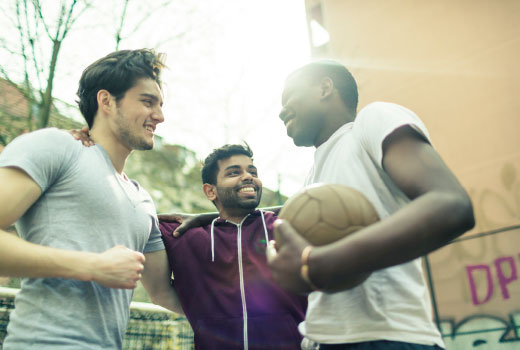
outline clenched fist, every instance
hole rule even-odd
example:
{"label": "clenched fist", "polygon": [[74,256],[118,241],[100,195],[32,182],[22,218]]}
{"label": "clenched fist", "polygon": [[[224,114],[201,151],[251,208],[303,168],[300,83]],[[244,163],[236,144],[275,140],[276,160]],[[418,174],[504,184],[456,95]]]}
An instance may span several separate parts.
{"label": "clenched fist", "polygon": [[141,274],[144,268],[145,257],[142,253],[131,250],[123,246],[116,246],[104,252],[94,255],[90,264],[90,270],[91,280],[96,282],[106,287],[113,288],[134,289],[137,285],[137,281],[141,280]]}

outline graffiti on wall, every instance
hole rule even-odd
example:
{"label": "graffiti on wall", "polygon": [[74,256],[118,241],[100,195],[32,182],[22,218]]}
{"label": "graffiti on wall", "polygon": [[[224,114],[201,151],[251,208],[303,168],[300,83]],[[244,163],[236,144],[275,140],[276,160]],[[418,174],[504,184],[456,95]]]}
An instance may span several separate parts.
{"label": "graffiti on wall", "polygon": [[[515,262],[515,256],[504,256],[494,260],[492,264],[484,264],[466,265],[467,277],[471,294],[473,305],[480,305],[489,302],[495,291],[495,285],[498,285],[503,300],[511,298],[511,294],[509,290],[509,284],[518,281],[517,263],[520,267],[520,260]],[[477,274],[481,274],[479,279],[484,281],[481,285],[481,295],[479,296],[479,289],[477,283]],[[520,252],[518,256],[520,259]]]}
{"label": "graffiti on wall", "polygon": [[509,315],[509,321],[504,320],[493,316],[472,316],[456,324],[450,321],[444,321],[440,323],[440,327],[447,350],[516,350],[520,349],[520,311]]}

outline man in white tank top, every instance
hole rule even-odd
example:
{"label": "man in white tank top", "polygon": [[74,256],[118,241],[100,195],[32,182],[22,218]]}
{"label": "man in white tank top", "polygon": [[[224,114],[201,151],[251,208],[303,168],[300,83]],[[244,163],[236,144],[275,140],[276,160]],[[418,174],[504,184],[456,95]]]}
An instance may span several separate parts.
{"label": "man in white tank top", "polygon": [[[420,257],[444,245],[473,227],[474,223],[472,204],[466,192],[432,147],[426,127],[412,111],[396,104],[377,102],[368,105],[357,114],[357,88],[354,78],[344,66],[334,61],[319,61],[306,65],[288,76],[283,94],[280,117],[287,129],[287,133],[297,146],[312,146],[316,148],[314,163],[304,185],[320,182],[348,185],[362,192],[376,208],[381,220],[337,242],[322,247],[313,247],[296,233],[288,222],[279,222],[276,229],[285,243],[271,263],[274,278],[283,286],[295,292],[310,292],[306,319],[299,327],[303,335],[320,344],[320,349],[354,349],[358,350],[379,349],[438,349],[445,346],[432,318],[430,299],[422,271]],[[349,290],[341,290],[340,285],[345,281],[367,273],[372,273],[365,282]]]}

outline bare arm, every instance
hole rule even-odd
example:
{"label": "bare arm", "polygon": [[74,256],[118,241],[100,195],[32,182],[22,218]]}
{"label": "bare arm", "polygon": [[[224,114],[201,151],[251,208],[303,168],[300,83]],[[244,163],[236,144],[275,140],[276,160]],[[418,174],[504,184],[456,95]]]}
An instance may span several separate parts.
{"label": "bare arm", "polygon": [[177,228],[173,233],[174,237],[179,237],[191,228],[204,226],[210,224],[212,220],[218,217],[220,213],[214,212],[215,213],[191,214],[158,214],[158,220],[166,222],[176,222],[181,224]]}
{"label": "bare arm", "polygon": [[276,214],[277,216],[282,208],[282,206],[274,206],[272,207],[261,208],[265,211],[270,211]]}
{"label": "bare arm", "polygon": [[165,250],[161,250],[154,252],[145,254],[146,260],[145,267],[142,278],[142,283],[150,298],[153,303],[161,306],[180,314],[184,314],[183,310],[174,287],[170,283],[171,270],[169,264]]}
{"label": "bare arm", "polygon": [[140,253],[121,246],[114,247],[100,254],[94,253],[62,250],[30,243],[3,230],[20,218],[41,195],[41,188],[23,171],[16,168],[0,168],[0,275],[14,277],[56,277],[98,282],[104,286],[116,288],[135,288],[136,284],[140,277],[143,268],[144,256]]}
{"label": "bare arm", "polygon": [[[407,126],[397,130],[386,138],[383,144],[383,167],[395,183],[412,201],[406,206],[389,217],[339,241],[326,246],[314,248],[309,258],[309,275],[314,284],[328,291],[337,291],[338,283],[358,274],[370,272],[410,261],[441,247],[474,226],[474,219],[471,201],[465,191],[431,146],[414,131]],[[291,243],[283,246],[278,255],[272,262],[275,278],[288,288],[297,291],[308,291],[309,289],[299,277],[301,252],[308,243],[299,237],[287,222],[277,227],[284,239],[288,238]]]}
{"label": "bare arm", "polygon": [[[194,214],[158,214],[158,220],[166,222],[176,222],[181,224],[173,233],[174,237],[179,237],[191,228],[196,227],[204,226],[210,224],[212,220],[218,217],[220,213],[214,212],[210,213]],[[264,208],[262,210],[271,211],[278,215],[282,207],[280,206],[270,207]]]}

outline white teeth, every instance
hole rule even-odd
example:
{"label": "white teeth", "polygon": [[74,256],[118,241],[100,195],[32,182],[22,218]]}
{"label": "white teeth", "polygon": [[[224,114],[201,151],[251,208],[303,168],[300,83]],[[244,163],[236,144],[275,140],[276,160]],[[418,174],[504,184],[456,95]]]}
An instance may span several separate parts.
{"label": "white teeth", "polygon": [[152,132],[154,131],[152,127],[148,126],[146,126],[145,129]]}
{"label": "white teeth", "polygon": [[255,192],[255,191],[254,187],[245,187],[243,188],[242,188],[238,191],[241,192]]}

